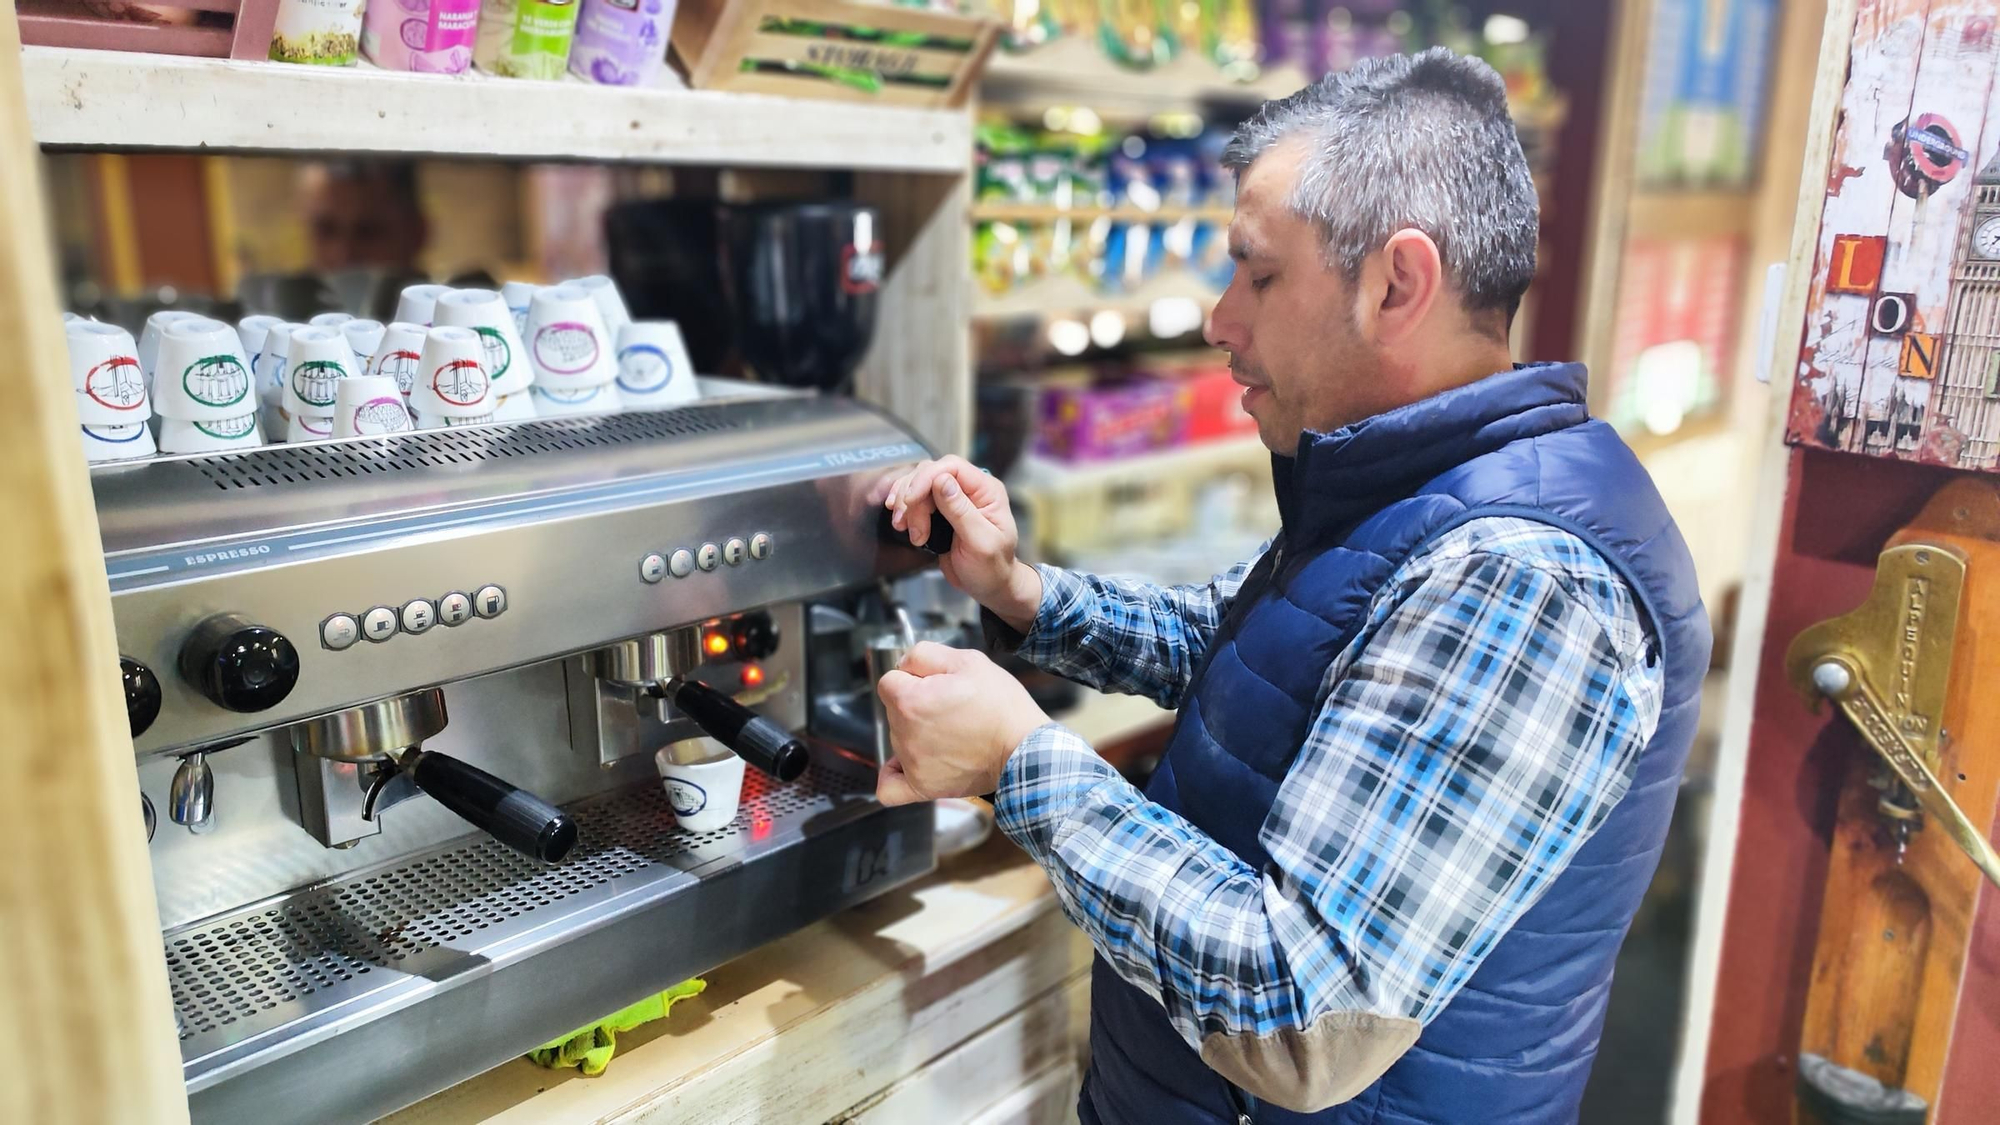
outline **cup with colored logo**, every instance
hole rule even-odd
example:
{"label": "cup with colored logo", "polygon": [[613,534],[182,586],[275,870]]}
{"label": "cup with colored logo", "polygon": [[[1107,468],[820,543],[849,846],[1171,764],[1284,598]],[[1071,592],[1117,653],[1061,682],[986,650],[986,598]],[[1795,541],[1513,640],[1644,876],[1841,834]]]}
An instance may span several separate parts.
{"label": "cup with colored logo", "polygon": [[596,302],[609,333],[613,338],[624,325],[631,322],[632,318],[615,281],[607,275],[591,275],[575,280],[574,284],[587,290]]}
{"label": "cup with colored logo", "polygon": [[567,391],[600,386],[614,382],[618,374],[613,339],[607,329],[598,302],[589,289],[573,282],[540,289],[531,300],[528,322],[527,347],[537,387]]}
{"label": "cup with colored logo", "polygon": [[292,322],[281,321],[268,327],[262,339],[262,351],[258,353],[255,373],[262,427],[265,432],[281,439],[286,421],[282,416],[285,377],[288,371],[291,333],[309,326]]}
{"label": "cup with colored logo", "polygon": [[473,329],[457,326],[432,327],[426,334],[418,373],[411,390],[411,409],[419,418],[446,419],[490,416],[494,410],[494,397],[490,379],[484,365],[484,349],[481,337]]}
{"label": "cup with colored logo", "polygon": [[325,421],[333,417],[338,382],[353,375],[353,353],[343,332],[333,328],[309,326],[292,331],[283,391],[283,408],[292,419],[311,418],[321,420],[315,428],[324,431],[318,436],[331,436],[331,426]]}
{"label": "cup with colored logo", "polygon": [[381,322],[370,319],[354,319],[342,325],[341,330],[355,356],[353,371],[356,376],[373,373],[375,358],[386,332],[386,326]]}
{"label": "cup with colored logo", "polygon": [[427,327],[432,325],[435,303],[439,296],[450,291],[450,287],[438,284],[421,283],[407,286],[401,290],[393,321],[422,325]]}
{"label": "cup with colored logo", "polygon": [[674,743],[655,752],[655,761],[668,801],[680,828],[695,833],[715,831],[727,827],[738,816],[746,761],[710,739],[703,738]]}
{"label": "cup with colored logo", "polygon": [[138,338],[136,354],[147,382],[147,390],[151,392],[161,337],[165,327],[180,320],[193,319],[206,319],[199,314],[186,310],[161,310],[149,315]]}
{"label": "cup with colored logo", "polygon": [[180,454],[230,451],[256,448],[264,443],[255,412],[238,417],[211,421],[192,421],[162,416],[157,445],[162,453]]}
{"label": "cup with colored logo", "polygon": [[128,460],[153,456],[157,451],[151,430],[145,421],[119,425],[81,425],[81,438],[87,461],[93,463]]}
{"label": "cup with colored logo", "polygon": [[421,430],[451,429],[491,425],[498,421],[496,415],[490,414],[475,416],[447,416],[429,415],[420,413],[414,416],[415,428]]}
{"label": "cup with colored logo", "polygon": [[337,389],[333,431],[335,437],[375,436],[410,430],[414,426],[395,380],[382,376],[357,376],[341,381]]}
{"label": "cup with colored logo", "polygon": [[334,418],[299,414],[287,414],[286,418],[287,426],[284,439],[287,443],[327,440],[335,436]]}
{"label": "cup with colored logo", "polygon": [[74,396],[80,424],[87,427],[116,427],[145,422],[152,414],[142,369],[136,357],[136,345],[130,334],[118,326],[81,319],[66,325],[66,338]]}
{"label": "cup with colored logo", "polygon": [[656,409],[683,404],[700,398],[694,371],[678,326],[673,321],[632,321],[617,332],[619,373],[616,383],[625,408]]}
{"label": "cup with colored logo", "polygon": [[510,281],[503,284],[500,290],[501,295],[515,321],[517,333],[526,338],[526,323],[530,304],[533,296],[542,286],[522,281]]}
{"label": "cup with colored logo", "polygon": [[495,395],[508,396],[527,390],[533,380],[532,369],[525,356],[525,347],[501,294],[494,290],[470,288],[453,290],[438,297],[433,322],[439,326],[469,327],[480,336],[486,369]]}
{"label": "cup with colored logo", "polygon": [[329,311],[317,314],[310,318],[308,323],[313,326],[332,328],[337,329],[356,319],[352,314],[342,311]]}
{"label": "cup with colored logo", "polygon": [[262,357],[268,333],[273,328],[286,323],[281,317],[265,314],[257,314],[244,317],[238,321],[238,332],[251,363],[253,374],[259,377],[259,390],[261,396],[264,385],[262,378],[264,368]]}
{"label": "cup with colored logo", "polygon": [[624,404],[617,386],[614,382],[595,386],[570,388],[535,385],[529,391],[538,417],[611,414],[624,410]]}
{"label": "cup with colored logo", "polygon": [[428,326],[400,321],[388,325],[376,353],[374,365],[370,373],[394,379],[407,404],[417,376]]}
{"label": "cup with colored logo", "polygon": [[197,317],[174,320],[162,329],[156,363],[152,402],[155,412],[163,417],[196,422],[217,422],[255,414],[258,405],[249,364],[236,330],[224,322]]}

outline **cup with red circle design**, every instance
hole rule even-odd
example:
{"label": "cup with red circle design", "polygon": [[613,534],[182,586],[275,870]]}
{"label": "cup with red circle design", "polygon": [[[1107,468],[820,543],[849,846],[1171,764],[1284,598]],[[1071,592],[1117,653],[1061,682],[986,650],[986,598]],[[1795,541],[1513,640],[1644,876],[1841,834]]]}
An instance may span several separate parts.
{"label": "cup with red circle design", "polygon": [[123,426],[145,422],[153,413],[132,335],[115,325],[80,319],[65,326],[72,383],[80,425],[89,426]]}
{"label": "cup with red circle design", "polygon": [[448,419],[487,416],[494,412],[495,398],[490,377],[485,366],[485,352],[481,337],[473,329],[457,326],[432,327],[427,333],[410,399],[413,413],[421,417]]}

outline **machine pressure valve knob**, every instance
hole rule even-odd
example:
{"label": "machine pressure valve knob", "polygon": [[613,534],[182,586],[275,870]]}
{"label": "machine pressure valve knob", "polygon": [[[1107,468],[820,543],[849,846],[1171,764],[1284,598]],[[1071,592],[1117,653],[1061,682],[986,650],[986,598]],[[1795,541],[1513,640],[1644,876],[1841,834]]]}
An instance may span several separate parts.
{"label": "machine pressure valve knob", "polygon": [[225,614],[208,618],[199,624],[180,650],[179,669],[184,679],[209,700],[228,710],[247,713],[267,710],[284,700],[298,681],[300,658],[293,644],[283,634],[237,615]]}
{"label": "machine pressure valve knob", "polygon": [[122,655],[120,660],[125,701],[131,737],[136,738],[149,728],[160,712],[162,704],[162,689],[157,677],[145,664]]}

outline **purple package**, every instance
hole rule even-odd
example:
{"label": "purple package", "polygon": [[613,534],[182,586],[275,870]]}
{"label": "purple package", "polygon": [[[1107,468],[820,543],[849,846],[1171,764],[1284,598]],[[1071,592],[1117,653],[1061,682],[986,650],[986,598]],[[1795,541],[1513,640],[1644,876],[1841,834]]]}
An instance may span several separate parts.
{"label": "purple package", "polygon": [[1116,458],[1173,446],[1184,442],[1189,421],[1190,391],[1178,381],[1142,378],[1107,386],[1085,388],[1053,387],[1042,392],[1042,421],[1038,443],[1042,454],[1061,460],[1092,460]]}
{"label": "purple package", "polygon": [[599,84],[626,86],[654,86],[664,69],[668,38],[676,6],[674,0],[582,0],[568,67],[573,74]]}
{"label": "purple package", "polygon": [[362,53],[377,65],[385,69],[431,73],[455,74],[464,72],[471,62],[481,0],[373,0],[366,8],[361,45]]}

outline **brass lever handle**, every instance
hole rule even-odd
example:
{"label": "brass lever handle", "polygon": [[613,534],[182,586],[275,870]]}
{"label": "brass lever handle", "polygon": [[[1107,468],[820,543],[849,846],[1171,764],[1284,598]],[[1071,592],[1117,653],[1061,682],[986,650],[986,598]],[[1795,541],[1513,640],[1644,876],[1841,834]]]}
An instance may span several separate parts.
{"label": "brass lever handle", "polygon": [[2000,887],[2000,854],[1943,789],[1915,746],[1905,737],[1866,678],[1840,656],[1829,656],[1812,667],[1812,680],[1822,695],[1834,701],[1861,732],[1875,751],[1883,757],[1925,811],[1942,824],[1949,835],[1995,885]]}
{"label": "brass lever handle", "polygon": [[1916,799],[1991,881],[2000,886],[2000,855],[1941,785],[1933,768],[1937,758],[1966,567],[1965,558],[1952,548],[1934,543],[1907,543],[1882,552],[1870,597],[1856,610],[1803,630],[1787,651],[1786,666],[1795,687],[1815,706],[1821,698],[1833,700]]}

